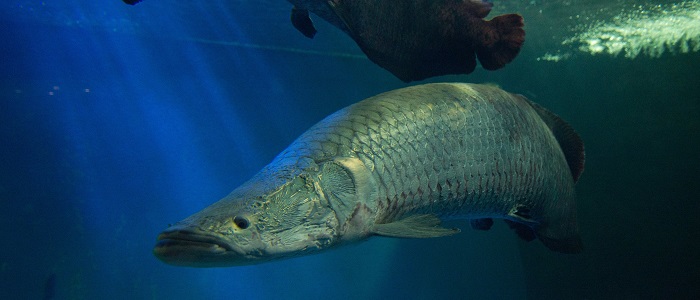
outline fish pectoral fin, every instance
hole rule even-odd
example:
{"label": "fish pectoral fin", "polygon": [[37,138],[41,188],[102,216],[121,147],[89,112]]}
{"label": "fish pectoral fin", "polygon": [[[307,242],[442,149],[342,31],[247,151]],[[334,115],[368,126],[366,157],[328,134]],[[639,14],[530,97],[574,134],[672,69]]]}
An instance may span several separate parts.
{"label": "fish pectoral fin", "polygon": [[538,222],[532,219],[531,213],[531,209],[525,205],[519,204],[509,210],[508,216],[515,221],[525,224],[529,226],[533,226],[538,224]]}
{"label": "fish pectoral fin", "polygon": [[521,239],[529,242],[536,238],[535,232],[533,230],[533,226],[537,226],[540,224],[532,219],[531,212],[530,208],[525,205],[519,204],[514,207],[509,211],[508,215],[510,219],[505,219],[505,221],[511,229],[513,229],[516,233]]}
{"label": "fish pectoral fin", "polygon": [[291,13],[291,19],[293,26],[305,36],[309,38],[313,38],[317,32],[311,19],[308,10],[300,9],[293,7]]}
{"label": "fish pectoral fin", "polygon": [[449,228],[440,227],[441,221],[437,216],[430,214],[422,214],[420,215],[414,215],[403,219],[388,223],[382,224],[375,224],[372,232],[377,235],[390,237],[405,238],[429,238],[453,235],[460,232],[460,230],[456,228],[449,229]]}

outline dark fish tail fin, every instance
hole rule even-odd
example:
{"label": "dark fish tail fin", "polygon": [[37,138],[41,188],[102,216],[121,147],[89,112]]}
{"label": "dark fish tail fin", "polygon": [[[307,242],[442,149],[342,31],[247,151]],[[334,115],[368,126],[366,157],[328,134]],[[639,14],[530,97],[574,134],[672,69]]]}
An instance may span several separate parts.
{"label": "dark fish tail fin", "polygon": [[144,0],[123,0],[123,2],[127,4],[134,5]]}
{"label": "dark fish tail fin", "polygon": [[489,21],[486,21],[486,25],[481,45],[477,47],[476,54],[483,68],[489,70],[494,70],[502,68],[506,64],[512,61],[518,54],[525,40],[525,32],[523,29],[524,24],[522,16],[515,14],[508,14],[498,16]]}

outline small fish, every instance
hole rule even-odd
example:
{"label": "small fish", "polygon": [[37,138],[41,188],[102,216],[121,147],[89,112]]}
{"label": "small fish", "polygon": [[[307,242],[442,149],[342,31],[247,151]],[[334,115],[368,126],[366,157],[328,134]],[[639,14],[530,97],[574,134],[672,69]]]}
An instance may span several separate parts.
{"label": "small fish", "polygon": [[340,245],[361,241],[373,236],[409,238],[430,238],[457,234],[459,229],[441,227],[441,220],[469,219],[474,229],[488,230],[495,218],[503,219],[524,240],[538,239],[551,250],[566,253],[578,253],[582,247],[577,224],[574,186],[584,167],[583,143],[573,129],[557,116],[522,96],[509,93],[494,86],[456,83],[441,83],[409,87],[377,95],[345,108],[327,117],[305,132],[258,173],[223,199],[168,228],[158,236],[153,254],[166,263],[180,266],[209,267],[245,265],[315,253]]}

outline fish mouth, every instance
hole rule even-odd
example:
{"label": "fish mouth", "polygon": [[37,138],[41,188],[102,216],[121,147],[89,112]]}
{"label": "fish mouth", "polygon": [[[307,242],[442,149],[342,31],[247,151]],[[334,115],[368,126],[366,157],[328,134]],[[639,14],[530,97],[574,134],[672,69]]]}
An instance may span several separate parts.
{"label": "fish mouth", "polygon": [[236,251],[221,237],[195,229],[177,227],[166,230],[158,236],[156,244],[153,250],[154,255],[162,261],[168,264],[182,266],[206,267],[208,263],[219,261],[232,254]]}

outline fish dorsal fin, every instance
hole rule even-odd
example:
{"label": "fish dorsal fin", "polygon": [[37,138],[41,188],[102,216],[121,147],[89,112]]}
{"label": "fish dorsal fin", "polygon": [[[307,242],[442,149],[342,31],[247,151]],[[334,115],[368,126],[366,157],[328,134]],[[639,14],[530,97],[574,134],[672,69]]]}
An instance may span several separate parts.
{"label": "fish dorsal fin", "polygon": [[375,224],[372,232],[378,235],[390,237],[407,238],[429,238],[447,236],[455,234],[460,232],[460,230],[455,228],[451,229],[440,227],[441,221],[437,216],[430,214],[422,214],[418,215],[413,215],[393,222],[382,224]]}
{"label": "fish dorsal fin", "polygon": [[550,129],[558,142],[564,154],[575,183],[579,178],[584,169],[585,157],[584,145],[582,139],[568,123],[555,114],[535,103],[529,100],[522,95],[518,95],[527,101],[535,110]]}

